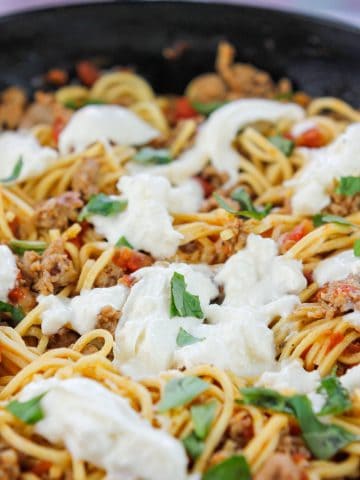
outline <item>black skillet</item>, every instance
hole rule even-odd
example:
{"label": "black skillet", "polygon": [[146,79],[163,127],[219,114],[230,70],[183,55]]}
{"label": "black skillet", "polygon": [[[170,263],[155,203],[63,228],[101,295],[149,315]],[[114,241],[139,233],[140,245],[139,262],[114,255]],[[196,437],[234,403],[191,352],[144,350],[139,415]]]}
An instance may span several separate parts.
{"label": "black skillet", "polygon": [[[275,78],[288,75],[298,87],[315,96],[326,95],[338,96],[358,106],[360,101],[360,29],[336,22],[297,14],[257,8],[230,5],[176,2],[137,2],[119,2],[55,8],[22,13],[0,19],[0,89],[12,84],[37,87],[42,73],[55,66],[70,68],[77,60],[95,57],[104,67],[116,64],[133,66],[151,82],[157,91],[180,93],[191,78],[200,73],[212,70],[217,43],[225,37],[237,47],[239,61],[250,62],[271,72]],[[163,48],[174,44],[178,41],[185,41],[190,47],[176,60],[166,60],[162,54]]]}

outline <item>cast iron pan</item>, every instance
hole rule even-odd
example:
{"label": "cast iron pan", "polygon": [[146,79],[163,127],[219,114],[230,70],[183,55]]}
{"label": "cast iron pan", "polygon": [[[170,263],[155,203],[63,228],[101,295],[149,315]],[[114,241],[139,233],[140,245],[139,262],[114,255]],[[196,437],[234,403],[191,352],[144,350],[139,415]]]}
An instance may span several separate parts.
{"label": "cast iron pan", "polygon": [[[360,101],[360,29],[332,21],[290,13],[257,8],[229,5],[174,2],[144,2],[138,1],[95,4],[48,9],[18,14],[0,19],[0,88],[13,84],[36,88],[41,74],[54,66],[69,67],[82,58],[95,58],[105,67],[116,64],[133,66],[150,81],[158,92],[182,92],[186,84],[193,76],[212,69],[217,45],[220,39],[226,38],[236,46],[239,60],[252,63],[269,71],[277,78],[288,75],[298,87],[315,96],[326,95],[336,95],[359,107]],[[181,57],[171,61],[165,59],[161,53],[164,47],[173,45],[176,41],[186,41],[190,47]]]}

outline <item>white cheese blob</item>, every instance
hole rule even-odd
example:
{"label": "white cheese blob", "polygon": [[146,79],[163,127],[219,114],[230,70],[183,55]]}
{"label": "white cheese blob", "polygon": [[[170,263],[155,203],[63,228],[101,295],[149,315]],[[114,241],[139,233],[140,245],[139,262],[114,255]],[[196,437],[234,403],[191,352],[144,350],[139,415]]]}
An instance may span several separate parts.
{"label": "white cheese blob", "polygon": [[90,105],[80,109],[73,115],[68,123],[59,136],[59,150],[61,154],[78,153],[82,151],[87,147],[96,142],[101,142],[106,145],[110,142],[117,144],[128,146],[133,146],[142,145],[147,143],[160,135],[160,132],[144,121],[129,109],[114,105]]}
{"label": "white cheese blob", "polygon": [[202,195],[201,188],[196,182],[192,180],[177,187],[172,187],[166,178],[141,174],[132,177],[123,176],[118,183],[118,188],[128,202],[126,209],[120,213],[109,217],[98,215],[92,216],[89,221],[94,224],[96,232],[103,236],[114,245],[122,235],[137,249],[151,253],[156,258],[168,258],[175,254],[183,236],[173,228],[170,212],[178,213],[196,211],[202,202]]}
{"label": "white cheese blob", "polygon": [[290,131],[291,136],[295,138],[299,137],[304,133],[312,129],[317,127],[317,125],[316,121],[312,118],[308,118],[299,122],[294,125],[293,126]]}
{"label": "white cheese blob", "polygon": [[360,365],[357,365],[347,370],[347,371],[344,375],[340,377],[340,381],[343,387],[350,391],[351,393],[356,389],[360,389]]}
{"label": "white cheese blob", "polygon": [[267,239],[251,233],[248,237],[246,247],[228,259],[216,275],[215,280],[218,284],[224,286],[225,298],[223,304],[234,307],[249,306],[260,308],[264,315],[269,321],[276,316],[287,316],[299,302],[298,294],[306,287],[307,283],[302,271],[302,266],[301,262],[277,254],[278,250],[276,243],[271,239]]}
{"label": "white cheese blob", "polygon": [[360,258],[356,257],[352,249],[350,250],[346,250],[319,262],[313,272],[313,278],[320,287],[327,283],[344,279],[352,274],[360,274]]}
{"label": "white cheese blob", "polygon": [[0,301],[8,302],[8,294],[11,289],[15,287],[18,270],[16,263],[15,257],[9,248],[5,245],[0,245]]}
{"label": "white cheese blob", "polygon": [[260,121],[278,122],[284,118],[294,122],[301,120],[304,116],[304,110],[296,104],[285,104],[277,101],[254,99],[242,99],[228,103],[211,114],[201,127],[194,146],[168,165],[141,167],[129,163],[129,170],[143,168],[150,173],[167,177],[173,183],[179,183],[199,173],[209,160],[218,171],[229,173],[229,185],[236,182],[240,165],[240,157],[237,151],[233,148],[232,144],[238,132],[248,124]]}
{"label": "white cheese blob", "polygon": [[331,203],[330,197],[327,190],[332,184],[334,180],[344,176],[360,176],[360,123],[351,124],[334,142],[325,147],[317,149],[301,149],[306,159],[306,164],[296,177],[286,182],[286,185],[294,188],[294,193],[291,200],[292,211],[297,214],[316,214]]}
{"label": "white cheese blob", "polygon": [[150,424],[131,408],[127,400],[113,393],[95,381],[85,378],[78,377],[62,380],[55,378],[34,381],[26,386],[20,394],[20,401],[26,401],[44,393],[41,404],[45,417],[34,425],[35,431],[52,443],[64,445],[75,459],[84,460],[106,471],[108,478],[120,478],[126,480],[186,480],[187,459],[183,446],[166,432],[153,428]]}
{"label": "white cheese blob", "polygon": [[321,378],[319,372],[315,370],[311,372],[306,371],[299,360],[288,360],[281,362],[277,371],[268,371],[263,373],[256,384],[256,386],[263,386],[280,391],[287,391],[287,390],[296,392],[300,394],[305,394],[313,392],[319,387]]}
{"label": "white cheese blob", "polygon": [[205,312],[211,300],[217,296],[218,291],[211,279],[211,270],[205,266],[194,266],[178,263],[174,263],[167,266],[154,266],[140,269],[131,276],[138,282],[132,287],[128,298],[124,306],[121,320],[118,325],[115,336],[115,364],[126,374],[137,378],[156,374],[164,370],[175,367],[173,355],[177,347],[176,340],[180,327],[188,331],[193,327],[200,324],[203,320],[193,317],[176,317],[170,318],[170,301],[171,297],[170,286],[174,271],[184,275],[187,291],[198,296],[203,312]]}
{"label": "white cheese blob", "polygon": [[0,178],[4,179],[11,176],[18,161],[22,159],[23,164],[19,176],[14,181],[15,183],[40,174],[55,162],[58,157],[57,152],[51,148],[41,146],[35,136],[30,133],[21,131],[17,132],[6,132],[0,134]]}
{"label": "white cheese blob", "polygon": [[250,308],[235,308],[216,305],[211,305],[208,309],[207,314],[208,320],[213,324],[202,324],[188,329],[190,334],[203,340],[193,344],[177,349],[174,356],[174,366],[190,368],[202,364],[210,364],[222,369],[229,370],[240,376],[256,376],[275,365],[275,349],[272,331],[264,323],[261,314]]}
{"label": "white cheese blob", "polygon": [[114,285],[116,286],[105,288],[95,288],[91,290],[82,290],[79,295],[72,298],[64,298],[59,296],[51,295],[46,296],[42,295],[38,295],[38,303],[41,309],[41,324],[42,332],[46,335],[51,335],[57,333],[62,326],[69,324],[77,332],[82,335],[94,329],[96,324],[97,316],[103,307],[110,306],[117,310],[121,309],[124,303],[128,293],[128,289],[123,285]]}

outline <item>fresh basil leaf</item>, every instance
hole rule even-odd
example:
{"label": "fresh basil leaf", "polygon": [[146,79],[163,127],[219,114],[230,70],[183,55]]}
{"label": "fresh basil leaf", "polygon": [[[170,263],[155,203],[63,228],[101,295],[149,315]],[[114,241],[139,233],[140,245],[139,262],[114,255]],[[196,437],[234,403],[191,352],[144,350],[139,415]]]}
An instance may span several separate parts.
{"label": "fresh basil leaf", "polygon": [[202,405],[195,405],[191,407],[191,416],[194,428],[194,431],[198,439],[204,440],[207,436],[209,432],[212,423],[214,419],[217,407],[217,401],[212,401]]}
{"label": "fresh basil leaf", "polygon": [[46,393],[44,393],[29,400],[24,402],[20,402],[16,400],[12,401],[6,406],[6,410],[10,412],[13,415],[21,420],[25,423],[31,425],[36,423],[44,418],[44,414],[40,402]]}
{"label": "fresh basil leaf", "polygon": [[11,304],[6,302],[0,301],[0,312],[9,314],[11,319],[11,324],[13,327],[17,325],[25,316],[25,315],[22,309]]}
{"label": "fresh basil leaf", "polygon": [[210,386],[209,383],[204,381],[198,377],[194,376],[183,376],[185,377],[171,379],[165,386],[163,397],[158,406],[158,412],[164,412],[170,409],[181,406],[188,403],[200,394],[207,390]]}
{"label": "fresh basil leaf", "polygon": [[358,440],[357,436],[341,427],[333,424],[325,424],[319,421],[313,411],[310,400],[304,395],[295,395],[289,400],[301,429],[303,438],[308,447],[316,458],[325,460],[332,457],[342,448],[354,441]]}
{"label": "fresh basil leaf", "polygon": [[116,242],[115,246],[118,247],[126,247],[132,249],[133,249],[133,247],[124,236],[121,236],[117,242]]}
{"label": "fresh basil leaf", "polygon": [[114,199],[102,193],[91,197],[87,205],[85,205],[79,215],[78,220],[81,221],[87,218],[92,215],[99,214],[97,215],[109,216],[114,215],[121,212],[125,210],[127,206],[127,200]]}
{"label": "fresh basil leaf", "polygon": [[334,223],[344,225],[348,225],[352,226],[353,224],[346,219],[340,216],[327,214],[323,214],[319,213],[319,214],[314,215],[312,220],[315,227],[318,227],[324,225],[322,224],[330,223]]}
{"label": "fresh basil leaf", "polygon": [[[271,212],[272,205],[268,205],[262,210],[257,210],[251,203],[252,207],[246,210],[236,210],[229,205],[228,205],[226,201],[218,195],[219,194],[214,193],[214,197],[221,208],[234,215],[249,218],[253,218],[259,220],[263,219],[267,215]],[[240,202],[242,201],[237,199],[241,197],[238,194],[238,198],[234,199]],[[233,195],[236,193],[235,191]],[[238,189],[241,190],[243,189]]]}
{"label": "fresh basil leaf", "polygon": [[20,157],[14,167],[12,172],[9,177],[2,179],[0,179],[0,183],[4,184],[13,182],[14,181],[20,176],[21,171],[23,167],[23,160],[21,156]]}
{"label": "fresh basil leaf", "polygon": [[182,347],[196,343],[201,341],[205,339],[204,338],[200,338],[193,336],[184,329],[180,327],[176,340],[176,342],[177,346]]}
{"label": "fresh basil leaf", "polygon": [[105,104],[105,102],[101,100],[93,99],[89,99],[84,101],[84,100],[78,101],[80,100],[69,100],[65,101],[63,105],[67,108],[69,109],[76,110],[83,107],[87,105]]}
{"label": "fresh basil leaf", "polygon": [[247,193],[245,189],[240,187],[233,191],[231,195],[231,198],[239,203],[241,207],[245,210],[254,211],[252,210],[256,211],[256,209],[254,206],[249,194]]}
{"label": "fresh basil leaf", "polygon": [[358,240],[355,240],[353,249],[354,253],[354,254],[356,257],[360,257],[360,239],[356,239]]}
{"label": "fresh basil leaf", "polygon": [[240,455],[234,455],[212,467],[202,476],[202,480],[251,480],[251,474],[250,469],[246,460],[244,456]]}
{"label": "fresh basil leaf", "polygon": [[184,438],[182,439],[182,443],[183,443],[186,450],[192,460],[196,460],[202,453],[204,448],[204,442],[198,438],[194,432],[192,432]]}
{"label": "fresh basil leaf", "polygon": [[294,149],[295,145],[293,141],[281,135],[276,135],[268,138],[269,141],[279,150],[286,156],[290,156]]}
{"label": "fresh basil leaf", "polygon": [[63,104],[64,107],[72,110],[76,110],[82,106],[84,104],[81,104],[78,102],[74,100],[66,100]]}
{"label": "fresh basil leaf", "polygon": [[144,147],[136,153],[132,160],[136,162],[147,165],[151,164],[155,164],[159,165],[171,163],[174,159],[168,149],[156,149],[149,147]]}
{"label": "fresh basil leaf", "polygon": [[347,177],[342,177],[340,178],[340,182],[336,190],[336,193],[343,194],[341,195],[351,196],[356,194],[360,192],[360,177],[350,176],[345,176]]}
{"label": "fresh basil leaf", "polygon": [[26,251],[34,251],[40,253],[42,253],[47,247],[47,243],[42,241],[30,241],[20,240],[14,239],[9,242],[9,245],[13,252],[17,254],[21,255]]}
{"label": "fresh basil leaf", "polygon": [[291,100],[293,98],[294,94],[294,92],[290,91],[289,92],[279,93],[275,94],[274,99],[279,100]]}
{"label": "fresh basil leaf", "polygon": [[202,115],[207,116],[209,115],[219,108],[225,105],[227,102],[223,101],[219,101],[204,103],[196,101],[195,101],[191,103],[192,107],[199,113]]}
{"label": "fresh basil leaf", "polygon": [[321,380],[320,386],[317,390],[317,392],[322,394],[326,394],[326,401],[319,414],[320,415],[329,415],[327,414],[335,415],[340,414],[350,409],[352,405],[349,395],[348,391],[343,387],[340,381],[336,375],[329,375]]}
{"label": "fresh basil leaf", "polygon": [[280,412],[293,414],[293,411],[289,401],[291,397],[285,396],[274,390],[266,388],[260,387],[250,387],[246,388],[243,388],[240,390],[242,395],[241,403],[253,405]]}
{"label": "fresh basil leaf", "polygon": [[97,99],[93,98],[90,98],[85,101],[84,105],[102,105],[107,103],[102,100]]}
{"label": "fresh basil leaf", "polygon": [[182,317],[186,317],[190,316],[203,319],[204,315],[201,308],[200,301],[198,296],[192,294],[186,290],[186,285],[185,280],[183,275],[178,273],[179,272],[174,272],[171,282],[170,288],[171,288],[170,316],[171,317],[178,316]]}

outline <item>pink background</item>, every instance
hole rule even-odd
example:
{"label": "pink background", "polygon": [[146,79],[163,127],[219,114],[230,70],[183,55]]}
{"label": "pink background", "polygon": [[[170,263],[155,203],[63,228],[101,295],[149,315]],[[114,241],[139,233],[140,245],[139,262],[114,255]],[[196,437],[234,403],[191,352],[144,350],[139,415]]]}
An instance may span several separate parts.
{"label": "pink background", "polygon": [[[306,13],[319,14],[342,19],[356,25],[360,26],[360,0],[250,0],[246,1],[240,0],[222,0],[226,2],[232,3],[267,6],[273,8],[278,8],[301,11]],[[44,6],[52,6],[70,4],[90,3],[95,0],[0,0],[0,15],[6,14],[27,9],[38,8]],[[103,0],[104,3],[108,0]]]}

